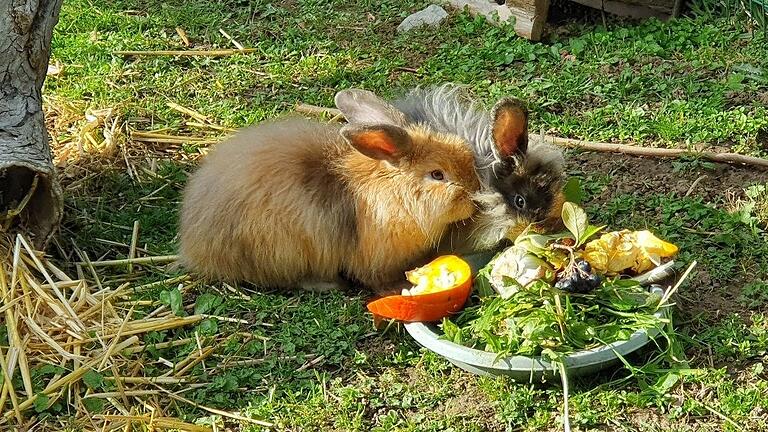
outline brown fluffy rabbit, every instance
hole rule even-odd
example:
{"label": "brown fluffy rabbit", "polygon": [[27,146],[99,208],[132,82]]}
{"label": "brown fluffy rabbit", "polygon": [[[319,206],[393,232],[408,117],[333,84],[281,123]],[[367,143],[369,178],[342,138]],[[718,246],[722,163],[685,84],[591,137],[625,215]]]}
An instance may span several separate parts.
{"label": "brown fluffy rabbit", "polygon": [[450,224],[470,217],[476,211],[471,197],[479,188],[472,151],[464,139],[407,123],[402,113],[370,92],[361,90],[343,90],[336,95],[336,106],[347,116],[359,120],[354,124],[342,125],[321,123],[299,118],[268,122],[246,129],[215,148],[191,177],[185,191],[181,214],[181,261],[183,265],[210,278],[233,281],[246,281],[266,287],[300,287],[322,291],[335,286],[342,274],[382,293],[404,278],[404,272],[424,260]]}

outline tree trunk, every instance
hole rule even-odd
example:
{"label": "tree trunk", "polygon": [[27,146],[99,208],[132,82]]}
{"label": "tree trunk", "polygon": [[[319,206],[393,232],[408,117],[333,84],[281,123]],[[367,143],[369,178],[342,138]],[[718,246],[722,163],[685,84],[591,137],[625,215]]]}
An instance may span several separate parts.
{"label": "tree trunk", "polygon": [[58,20],[62,0],[0,0],[0,224],[0,230],[11,228],[23,229],[38,247],[44,247],[58,226],[61,218],[63,204],[62,193],[55,174],[42,109],[42,88],[47,72],[53,28]]}

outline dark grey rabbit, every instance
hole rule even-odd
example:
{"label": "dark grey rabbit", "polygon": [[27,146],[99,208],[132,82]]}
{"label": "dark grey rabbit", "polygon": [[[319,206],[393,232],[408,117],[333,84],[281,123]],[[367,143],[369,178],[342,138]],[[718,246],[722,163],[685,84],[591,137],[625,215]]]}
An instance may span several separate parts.
{"label": "dark grey rabbit", "polygon": [[425,125],[439,132],[448,133],[462,137],[471,144],[475,158],[478,175],[481,181],[481,191],[474,197],[480,208],[474,219],[455,226],[442,242],[441,250],[462,253],[491,250],[498,247],[508,238],[513,238],[532,224],[544,230],[560,229],[561,225],[560,213],[564,199],[562,191],[564,179],[564,158],[560,150],[537,139],[528,141],[528,111],[519,100],[500,99],[489,113],[464,95],[460,86],[453,84],[444,84],[436,87],[412,89],[406,96],[392,103],[412,122]]}

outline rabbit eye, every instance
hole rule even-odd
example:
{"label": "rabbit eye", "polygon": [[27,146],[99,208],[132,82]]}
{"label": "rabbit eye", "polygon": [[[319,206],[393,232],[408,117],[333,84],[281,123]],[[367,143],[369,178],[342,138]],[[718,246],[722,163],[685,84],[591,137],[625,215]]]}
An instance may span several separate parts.
{"label": "rabbit eye", "polygon": [[431,178],[435,180],[440,181],[444,180],[444,173],[440,170],[433,170],[430,174]]}
{"label": "rabbit eye", "polygon": [[514,198],[514,205],[519,209],[524,209],[526,205],[526,201],[524,197],[520,195],[516,195]]}

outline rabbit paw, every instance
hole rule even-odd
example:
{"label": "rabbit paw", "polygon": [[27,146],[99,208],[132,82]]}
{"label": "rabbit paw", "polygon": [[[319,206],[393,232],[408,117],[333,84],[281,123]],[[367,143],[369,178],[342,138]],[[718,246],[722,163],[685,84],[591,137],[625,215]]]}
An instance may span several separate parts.
{"label": "rabbit paw", "polygon": [[409,289],[413,287],[411,283],[406,280],[403,280],[377,286],[374,287],[373,290],[375,294],[382,297],[394,295],[398,295],[402,293],[403,289]]}
{"label": "rabbit paw", "polygon": [[300,287],[305,290],[308,291],[320,293],[329,292],[335,290],[340,290],[344,288],[341,283],[337,281],[305,281],[300,283]]}

